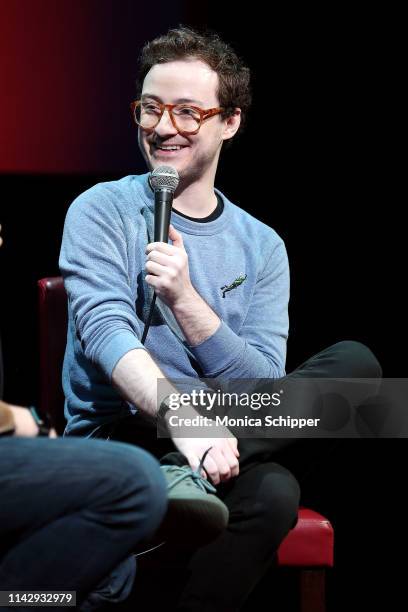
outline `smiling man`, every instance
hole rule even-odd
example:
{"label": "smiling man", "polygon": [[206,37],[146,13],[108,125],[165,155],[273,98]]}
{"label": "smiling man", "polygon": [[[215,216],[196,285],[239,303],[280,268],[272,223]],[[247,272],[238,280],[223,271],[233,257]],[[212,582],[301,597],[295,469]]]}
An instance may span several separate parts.
{"label": "smiling man", "polygon": [[[162,378],[282,379],[285,375],[286,346],[288,328],[289,271],[285,245],[276,232],[228,200],[214,185],[220,153],[243,127],[251,101],[249,69],[217,35],[203,35],[181,27],[147,44],[141,52],[138,95],[131,108],[138,128],[138,144],[150,171],[165,163],[175,168],[181,178],[174,197],[169,236],[171,244],[151,242],[155,202],[148,173],[94,186],[74,201],[66,218],[60,263],[69,299],[69,326],[63,378],[66,399],[67,435],[101,436],[137,443],[156,429],[151,424],[158,412],[157,381]],[[190,577],[179,602],[179,610],[238,610],[271,563],[276,550],[297,519],[300,492],[296,477],[274,460],[274,440],[238,439],[235,433],[225,428],[223,438],[175,438],[169,443],[154,439],[148,448],[159,455],[172,450],[161,462],[186,472],[197,469],[205,452],[203,467],[230,513],[230,523],[216,539],[195,552],[190,560]],[[380,375],[379,363],[366,347],[357,343],[339,343],[309,360],[296,374],[339,377]],[[140,342],[154,288],[159,299],[144,347]],[[193,418],[199,414],[190,405],[182,416]]]}

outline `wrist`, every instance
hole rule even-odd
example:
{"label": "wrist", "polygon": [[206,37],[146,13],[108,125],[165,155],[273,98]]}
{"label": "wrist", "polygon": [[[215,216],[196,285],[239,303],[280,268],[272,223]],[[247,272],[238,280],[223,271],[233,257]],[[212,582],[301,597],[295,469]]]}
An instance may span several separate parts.
{"label": "wrist", "polygon": [[188,288],[184,290],[181,296],[172,304],[171,309],[175,316],[183,316],[183,314],[191,312],[192,307],[197,300],[201,299],[199,295],[191,283]]}
{"label": "wrist", "polygon": [[195,417],[200,416],[198,411],[194,409],[192,405],[181,405],[176,408],[170,406],[169,400],[170,394],[161,402],[158,414],[158,418],[157,422],[158,426],[159,437],[173,437],[171,431],[170,418],[175,415],[181,418],[187,418],[192,419]]}

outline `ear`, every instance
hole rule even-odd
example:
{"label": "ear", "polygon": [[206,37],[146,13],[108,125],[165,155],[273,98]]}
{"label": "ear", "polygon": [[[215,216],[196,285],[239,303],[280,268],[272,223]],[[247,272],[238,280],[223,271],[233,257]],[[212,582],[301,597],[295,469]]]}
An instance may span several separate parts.
{"label": "ear", "polygon": [[225,118],[223,137],[222,135],[223,140],[227,140],[231,138],[235,135],[239,128],[241,121],[241,109],[236,107],[234,114],[226,119]]}

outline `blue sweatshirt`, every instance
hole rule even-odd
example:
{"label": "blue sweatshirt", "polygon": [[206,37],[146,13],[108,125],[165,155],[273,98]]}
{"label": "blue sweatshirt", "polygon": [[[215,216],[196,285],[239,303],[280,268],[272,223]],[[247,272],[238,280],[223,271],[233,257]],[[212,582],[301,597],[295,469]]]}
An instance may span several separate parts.
{"label": "blue sweatshirt", "polygon": [[[67,434],[93,435],[100,425],[111,422],[132,409],[111,385],[112,372],[118,362],[129,350],[141,348],[147,350],[167,377],[172,379],[197,377],[235,379],[277,378],[285,375],[286,344],[288,332],[289,269],[285,245],[275,231],[232,203],[216,189],[224,204],[222,214],[214,220],[204,223],[194,221],[172,212],[171,222],[182,235],[189,262],[190,279],[197,292],[219,316],[221,324],[215,333],[197,346],[189,346],[170,311],[158,297],[159,311],[153,319],[144,347],[140,342],[152,295],[152,289],[145,281],[146,244],[153,241],[154,197],[146,174],[98,184],[81,194],[71,205],[66,216],[60,259],[60,267],[69,299],[67,344],[63,372],[63,385],[66,401]],[[245,277],[244,282],[228,291],[224,290],[240,277]]]}

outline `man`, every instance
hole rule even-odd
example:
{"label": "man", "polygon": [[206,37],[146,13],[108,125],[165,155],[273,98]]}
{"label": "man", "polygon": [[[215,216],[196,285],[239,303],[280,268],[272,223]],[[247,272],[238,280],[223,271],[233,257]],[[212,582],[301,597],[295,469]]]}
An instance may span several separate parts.
{"label": "man", "polygon": [[[157,380],[163,378],[282,379],[285,375],[289,282],[287,255],[282,239],[271,229],[232,203],[214,185],[221,148],[229,144],[242,126],[250,105],[249,70],[217,35],[203,36],[187,28],[178,28],[146,45],[141,54],[139,95],[132,108],[138,128],[139,147],[150,171],[163,164],[173,166],[181,177],[174,199],[169,236],[172,244],[152,243],[151,234],[154,200],[148,174],[97,185],[75,200],[66,218],[60,264],[70,302],[68,341],[64,367],[64,384],[68,435],[107,436],[135,442],[148,421],[158,415]],[[296,523],[300,492],[297,481],[289,471],[274,461],[274,440],[238,439],[232,430],[224,429],[224,437],[172,438],[177,451],[166,456],[161,462],[197,469],[204,452],[210,449],[203,462],[205,470],[230,512],[230,525],[216,540],[193,554],[190,564],[191,575],[177,607],[181,610],[238,610],[269,565],[283,538]],[[380,367],[370,351],[358,343],[339,343],[310,360],[296,372],[317,376],[380,376]],[[140,341],[154,288],[159,303],[144,347]],[[155,444],[156,454],[171,449],[161,442]],[[180,412],[191,417],[198,413],[189,405]]]}

